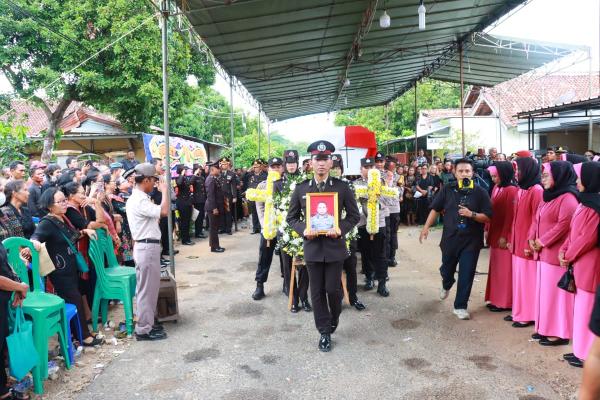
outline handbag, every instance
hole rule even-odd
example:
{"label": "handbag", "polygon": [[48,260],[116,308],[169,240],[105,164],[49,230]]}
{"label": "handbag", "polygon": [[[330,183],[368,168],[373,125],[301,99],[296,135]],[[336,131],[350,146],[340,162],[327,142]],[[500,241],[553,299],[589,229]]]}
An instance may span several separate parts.
{"label": "handbag", "polygon": [[199,216],[200,213],[199,210],[194,207],[195,208],[192,208],[191,222],[195,222]]}
{"label": "handbag", "polygon": [[557,285],[559,288],[571,293],[576,293],[576,288],[575,279],[573,273],[573,269],[572,265],[568,265],[567,270],[563,275],[559,281]]}
{"label": "handbag", "polygon": [[70,249],[73,253],[75,256],[78,270],[83,273],[89,272],[89,267],[83,256],[78,250],[71,242],[61,230],[61,233],[63,237],[67,243]]}
{"label": "handbag", "polygon": [[9,363],[11,374],[19,381],[25,377],[29,371],[38,365],[39,360],[39,356],[35,348],[32,331],[32,322],[25,320],[22,307],[17,307],[15,311],[15,319],[13,331],[6,339],[9,357]]}

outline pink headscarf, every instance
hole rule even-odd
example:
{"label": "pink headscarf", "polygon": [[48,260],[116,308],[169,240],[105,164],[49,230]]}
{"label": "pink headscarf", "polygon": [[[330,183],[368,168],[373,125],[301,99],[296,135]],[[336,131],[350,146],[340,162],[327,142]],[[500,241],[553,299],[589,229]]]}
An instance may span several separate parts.
{"label": "pink headscarf", "polygon": [[576,163],[578,164],[574,164],[573,167],[578,177],[581,179],[581,177],[582,163]]}
{"label": "pink headscarf", "polygon": [[498,175],[498,171],[496,166],[492,165],[487,168],[491,176],[492,175]]}
{"label": "pink headscarf", "polygon": [[548,162],[542,164],[542,168],[543,172],[544,170],[551,174],[551,164]]}

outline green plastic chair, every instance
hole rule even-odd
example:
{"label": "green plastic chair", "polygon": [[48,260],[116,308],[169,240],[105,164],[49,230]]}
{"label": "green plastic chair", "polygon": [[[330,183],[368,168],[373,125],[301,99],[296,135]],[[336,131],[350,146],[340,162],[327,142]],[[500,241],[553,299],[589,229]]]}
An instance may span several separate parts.
{"label": "green plastic chair", "polygon": [[[6,238],[2,243],[8,252],[8,262],[22,281],[30,283],[30,290],[23,303],[23,312],[33,321],[33,332],[35,347],[38,353],[40,361],[39,365],[32,370],[35,394],[43,394],[43,382],[48,376],[48,339],[58,334],[61,351],[67,369],[71,368],[67,342],[68,322],[65,310],[65,301],[56,295],[45,293],[41,287],[39,271],[39,254],[29,240],[18,237]],[[20,256],[21,248],[29,248],[32,256],[32,285],[29,279],[27,266]]]}
{"label": "green plastic chair", "polygon": [[[97,328],[97,323],[99,308],[100,310],[103,324],[106,323],[107,317],[108,304],[111,299],[118,299],[123,301],[126,320],[127,332],[130,336],[133,332],[133,298],[135,294],[135,270],[130,267],[118,267],[106,268],[105,263],[106,252],[105,247],[107,233],[103,230],[97,230],[98,239],[90,241],[89,249],[88,253],[95,268],[97,277],[93,302],[92,307],[92,327],[95,332]],[[126,272],[122,272],[126,269],[133,270],[133,274]]]}
{"label": "green plastic chair", "polygon": [[136,293],[136,275],[135,268],[119,264],[116,256],[114,252],[114,244],[111,238],[104,229],[102,229],[97,231],[101,246],[105,259],[107,269],[109,269],[111,274],[115,274],[127,276],[130,278],[131,289],[132,293]]}

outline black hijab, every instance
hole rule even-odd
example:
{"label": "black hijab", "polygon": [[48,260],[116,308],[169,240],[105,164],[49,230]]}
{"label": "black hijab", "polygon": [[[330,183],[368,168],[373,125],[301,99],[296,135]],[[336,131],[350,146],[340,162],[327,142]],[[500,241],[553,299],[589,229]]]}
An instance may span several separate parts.
{"label": "black hijab", "polygon": [[526,190],[535,185],[540,183],[541,172],[540,167],[536,160],[530,157],[523,157],[515,159],[518,166],[519,175],[518,184],[520,188]]}
{"label": "black hijab", "polygon": [[577,198],[579,193],[577,189],[577,176],[572,164],[567,161],[552,161],[550,164],[552,176],[554,180],[554,186],[550,189],[544,190],[543,197],[544,202],[549,202],[566,193],[573,193]]}
{"label": "black hijab", "polygon": [[569,163],[576,164],[586,162],[589,160],[584,156],[576,154],[566,154],[566,161],[571,162]]}
{"label": "black hijab", "polygon": [[500,181],[497,187],[506,187],[515,185],[514,180],[514,175],[515,175],[513,166],[511,162],[507,161],[497,161],[492,164],[496,167]]}
{"label": "black hijab", "polygon": [[[579,193],[579,197],[582,205],[591,208],[600,214],[600,162],[583,162],[581,170],[581,183],[585,188],[584,192]],[[600,227],[599,225],[598,236],[598,247],[600,247]]]}

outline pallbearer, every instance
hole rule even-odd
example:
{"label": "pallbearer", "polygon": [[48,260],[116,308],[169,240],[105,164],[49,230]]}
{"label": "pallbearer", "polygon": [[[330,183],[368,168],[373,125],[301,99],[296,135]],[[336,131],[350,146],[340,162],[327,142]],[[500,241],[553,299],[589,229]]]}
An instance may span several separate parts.
{"label": "pallbearer", "polygon": [[[293,192],[287,217],[287,221],[297,233],[304,237],[304,257],[310,279],[310,288],[316,326],[321,335],[318,346],[319,350],[326,352],[331,350],[331,335],[338,326],[343,296],[341,282],[343,263],[347,256],[347,250],[344,236],[358,223],[359,214],[355,198],[349,186],[340,180],[329,176],[332,165],[331,155],[336,148],[328,141],[318,141],[311,144],[307,150],[311,155],[311,162],[314,178],[306,180],[299,184]],[[307,226],[306,219],[311,214],[307,214],[307,196],[314,193],[337,193],[337,209],[329,210],[337,213],[339,220],[339,227],[334,227],[321,234]],[[345,217],[341,216],[345,211]]]}
{"label": "pallbearer", "polygon": [[539,207],[529,233],[529,242],[530,248],[538,262],[538,269],[536,295],[536,311],[535,326],[541,345],[554,346],[567,344],[572,336],[573,322],[573,306],[574,294],[561,289],[557,285],[566,270],[560,266],[559,257],[559,249],[567,238],[572,217],[578,205],[576,183],[577,178],[572,165],[566,161],[554,161],[543,164],[542,183],[544,188],[543,201]]}
{"label": "pallbearer", "polygon": [[[358,228],[356,226],[347,234],[345,238],[348,249],[348,256],[344,261],[343,269],[346,274],[346,283],[350,305],[360,312],[367,307],[358,299],[357,292],[357,271],[356,273],[357,258],[356,253],[358,249]],[[331,173],[335,176],[339,177],[343,182],[348,183],[354,194],[354,185],[344,177],[344,167],[342,155],[338,154],[332,154],[333,167]]]}
{"label": "pallbearer", "polygon": [[537,279],[537,264],[529,248],[528,234],[542,197],[543,189],[540,182],[540,167],[536,160],[532,158],[530,153],[526,151],[517,153],[520,156],[516,159],[517,169],[517,179],[519,188],[518,201],[514,215],[513,227],[510,243],[510,248],[512,252],[513,284],[512,316],[505,317],[505,321],[514,321],[512,327],[521,328],[533,325],[535,320],[535,291]]}
{"label": "pallbearer", "polygon": [[393,267],[397,266],[396,253],[398,246],[398,238],[397,233],[400,223],[400,217],[401,207],[400,200],[403,195],[403,187],[404,185],[403,176],[398,174],[396,170],[398,161],[395,157],[386,155],[385,170],[388,175],[392,174],[388,185],[391,187],[399,188],[399,196],[390,203],[390,215],[389,219],[390,229],[389,246],[387,256],[388,266]]}
{"label": "pallbearer", "polygon": [[498,161],[488,168],[494,184],[491,197],[492,203],[492,217],[488,231],[488,241],[490,248],[490,256],[488,280],[486,289],[485,300],[489,302],[488,308],[494,312],[506,311],[512,307],[512,256],[508,247],[512,232],[513,220],[518,193],[518,189],[514,182],[514,169],[512,163],[505,161]]}
{"label": "pallbearer", "polygon": [[596,288],[600,286],[600,238],[599,234],[600,214],[600,162],[586,162],[574,166],[579,175],[578,184],[580,204],[574,214],[570,224],[570,234],[560,250],[559,255],[561,266],[566,267],[572,264],[576,286],[574,305],[573,334],[573,353],[563,355],[569,364],[576,367],[583,367],[583,363],[588,357],[595,336],[589,328],[589,321],[593,308]]}

